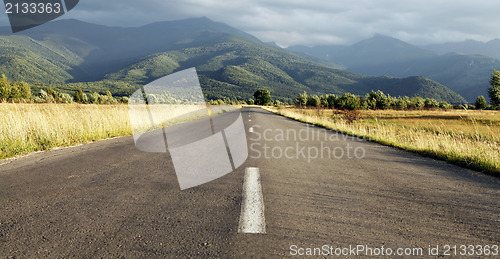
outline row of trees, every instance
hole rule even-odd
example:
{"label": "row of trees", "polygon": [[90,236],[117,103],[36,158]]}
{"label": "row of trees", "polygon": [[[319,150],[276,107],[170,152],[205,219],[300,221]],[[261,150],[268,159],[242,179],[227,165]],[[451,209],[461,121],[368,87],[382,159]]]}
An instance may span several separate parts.
{"label": "row of trees", "polygon": [[[66,93],[61,93],[56,91],[51,88],[41,89],[39,95],[35,96],[31,101],[37,103],[71,103],[94,104],[107,104],[128,103],[128,97],[113,97],[110,91],[107,91],[105,95],[102,95],[96,92],[88,95],[79,88],[73,95]],[[28,102],[31,100],[27,100]]]}
{"label": "row of trees", "polygon": [[24,82],[12,82],[8,81],[4,74],[0,79],[0,100],[19,102],[26,100],[32,100],[32,94],[30,85]]}
{"label": "row of trees", "polygon": [[25,82],[10,82],[3,74],[0,80],[0,102],[15,102],[38,103],[71,103],[75,102],[79,103],[98,104],[113,104],[121,102],[128,103],[128,97],[114,97],[108,90],[104,96],[96,92],[89,94],[84,93],[80,88],[72,94],[59,92],[49,87],[44,89],[40,89],[37,94],[32,92],[32,86]]}
{"label": "row of trees", "polygon": [[428,98],[416,97],[410,98],[406,96],[396,98],[385,94],[380,90],[378,91],[372,91],[365,96],[359,96],[349,93],[342,95],[331,94],[318,96],[319,95],[312,95],[308,96],[305,92],[297,96],[295,104],[302,107],[320,107],[334,109],[347,110],[370,109],[396,109],[400,110],[413,109],[421,109],[425,108],[430,109],[436,108],[447,109],[453,107],[446,102],[439,102],[434,99]]}

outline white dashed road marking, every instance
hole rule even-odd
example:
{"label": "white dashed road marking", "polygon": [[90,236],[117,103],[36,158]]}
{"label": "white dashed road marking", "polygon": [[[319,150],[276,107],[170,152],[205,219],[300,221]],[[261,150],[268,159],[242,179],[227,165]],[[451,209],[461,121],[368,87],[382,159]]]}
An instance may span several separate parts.
{"label": "white dashed road marking", "polygon": [[262,189],[261,184],[261,179],[259,169],[250,167],[251,168],[246,168],[243,189],[243,198],[241,210],[240,220],[238,230],[239,233],[253,233],[262,234],[266,233],[265,217],[264,212],[264,205]]}

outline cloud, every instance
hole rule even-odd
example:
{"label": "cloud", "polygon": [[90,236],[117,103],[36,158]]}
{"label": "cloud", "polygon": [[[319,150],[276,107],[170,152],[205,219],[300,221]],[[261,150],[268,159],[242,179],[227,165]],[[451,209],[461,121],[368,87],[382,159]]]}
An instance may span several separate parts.
{"label": "cloud", "polygon": [[[264,41],[273,41],[284,46],[299,44],[309,45],[328,44],[348,44],[370,37],[377,33],[388,35],[417,44],[456,41],[472,39],[485,41],[500,37],[500,31],[496,28],[500,21],[498,13],[500,9],[500,1],[494,0],[471,1],[467,0],[344,0],[327,1],[323,0],[167,0],[134,1],[130,0],[82,0],[79,5],[63,18],[74,18],[89,22],[115,26],[140,26],[152,22],[206,16],[213,20],[225,23],[253,34]],[[5,16],[0,21],[5,23]]]}

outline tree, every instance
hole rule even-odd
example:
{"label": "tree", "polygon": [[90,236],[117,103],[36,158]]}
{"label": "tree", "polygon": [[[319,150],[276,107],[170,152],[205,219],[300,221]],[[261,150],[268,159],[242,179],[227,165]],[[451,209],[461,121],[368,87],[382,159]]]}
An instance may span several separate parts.
{"label": "tree", "polygon": [[295,102],[297,106],[301,106],[302,107],[306,105],[307,103],[308,96],[306,92],[304,90],[304,92],[298,95],[295,101]]}
{"label": "tree", "polygon": [[479,96],[476,101],[475,104],[476,109],[478,109],[482,110],[487,108],[487,103],[485,98],[483,97],[485,96]]}
{"label": "tree", "polygon": [[100,94],[96,92],[95,92],[91,95],[90,96],[90,102],[94,104],[100,104],[101,100],[102,99]]}
{"label": "tree", "polygon": [[49,101],[47,102],[58,102],[60,101],[59,94],[58,92],[54,90],[50,87],[46,89],[46,92],[48,96],[47,100]]}
{"label": "tree", "polygon": [[327,108],[329,107],[328,100],[327,101],[327,96],[323,95],[321,95],[320,98],[321,102],[321,106]]}
{"label": "tree", "polygon": [[272,101],[270,93],[270,91],[265,89],[259,89],[254,93],[255,103],[255,104],[260,105],[266,105]]}
{"label": "tree", "polygon": [[424,101],[424,107],[428,109],[437,108],[439,107],[439,102],[438,102],[434,99],[430,98],[426,98]]}
{"label": "tree", "polygon": [[2,74],[1,78],[0,79],[0,103],[2,100],[6,100],[10,98],[10,93],[11,89],[10,84],[6,77]]}
{"label": "tree", "polygon": [[406,97],[400,97],[396,99],[395,100],[392,104],[393,108],[400,110],[404,110],[408,108],[410,101],[410,99],[409,98],[405,96]]}
{"label": "tree", "polygon": [[417,96],[410,99],[410,107],[414,109],[419,109],[423,108],[425,104],[425,100],[421,97]]}
{"label": "tree", "polygon": [[67,93],[61,93],[60,95],[59,93],[59,98],[61,103],[73,103],[74,101],[73,96]]}
{"label": "tree", "polygon": [[17,84],[12,84],[11,87],[10,93],[10,97],[9,99],[16,102],[20,101],[21,97],[21,92]]}
{"label": "tree", "polygon": [[16,84],[20,92],[20,98],[25,101],[28,101],[32,99],[32,95],[31,88],[29,84],[25,82],[17,82],[14,84]]}
{"label": "tree", "polygon": [[489,95],[490,99],[490,103],[494,106],[500,106],[500,71],[499,71],[495,69],[491,77],[490,82],[491,87],[488,90]]}
{"label": "tree", "polygon": [[376,93],[372,90],[367,96],[366,98],[370,108],[375,109],[389,109],[391,106],[392,99],[390,96],[386,96],[383,92],[379,90]]}
{"label": "tree", "polygon": [[331,94],[327,96],[328,108],[333,108],[331,109],[335,108],[335,106],[338,101],[338,97],[336,95],[332,94]]}
{"label": "tree", "polygon": [[84,103],[84,94],[81,88],[77,90],[74,95],[74,101],[78,103]]}
{"label": "tree", "polygon": [[320,106],[321,102],[320,97],[319,97],[316,95],[312,95],[307,98],[307,102],[306,105],[310,107],[316,107]]}
{"label": "tree", "polygon": [[439,102],[439,108],[444,109],[450,109],[452,106],[448,103],[444,101],[440,101],[442,102]]}
{"label": "tree", "polygon": [[346,93],[339,99],[340,107],[341,109],[346,110],[351,110],[351,111],[359,109],[361,105],[360,98],[350,93]]}

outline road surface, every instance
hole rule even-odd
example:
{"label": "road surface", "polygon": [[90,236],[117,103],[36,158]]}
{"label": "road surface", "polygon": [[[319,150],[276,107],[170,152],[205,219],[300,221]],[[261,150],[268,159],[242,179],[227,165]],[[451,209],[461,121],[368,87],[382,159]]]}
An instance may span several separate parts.
{"label": "road surface", "polygon": [[[53,257],[162,258],[181,257],[280,258],[310,252],[325,256],[326,248],[333,248],[327,252],[348,252],[347,248],[358,245],[374,249],[372,253],[394,251],[414,252],[416,257],[427,257],[430,248],[438,248],[440,256],[445,254],[446,245],[494,246],[500,244],[500,179],[414,154],[328,131],[278,116],[257,108],[244,108],[232,114],[242,113],[249,146],[249,157],[243,165],[228,175],[206,184],[181,191],[169,153],[147,153],[137,150],[132,137],[117,138],[82,146],[35,154],[0,164],[0,257],[33,258]],[[238,233],[245,168],[259,168],[264,208],[266,233],[258,234]],[[192,135],[206,134],[194,121]]]}

